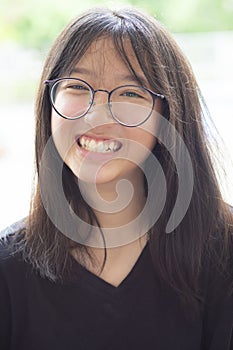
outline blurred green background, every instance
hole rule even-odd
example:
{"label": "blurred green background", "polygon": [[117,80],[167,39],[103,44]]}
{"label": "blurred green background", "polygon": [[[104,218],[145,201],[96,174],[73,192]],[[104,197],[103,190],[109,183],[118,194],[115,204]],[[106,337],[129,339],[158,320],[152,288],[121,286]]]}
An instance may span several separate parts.
{"label": "blurred green background", "polygon": [[[0,75],[5,79],[4,88],[0,85],[0,103],[5,104],[16,102],[21,103],[31,101],[34,97],[42,63],[52,43],[64,26],[80,13],[91,7],[106,6],[112,8],[116,8],[129,5],[133,5],[151,14],[164,23],[173,34],[182,33],[193,35],[191,39],[195,41],[194,34],[200,43],[197,53],[192,47],[191,59],[202,60],[202,55],[209,59],[211,65],[212,57],[212,53],[206,51],[214,50],[198,39],[202,33],[221,32],[233,32],[233,0],[227,0],[123,0],[119,1],[93,0],[66,0],[62,1],[52,0],[0,0]],[[205,42],[212,39],[206,38]]]}
{"label": "blurred green background", "polygon": [[233,72],[232,68],[233,56],[233,0],[132,0],[110,1],[98,0],[0,0],[0,75],[1,79],[0,90],[0,207],[1,216],[0,230],[27,215],[30,201],[33,163],[34,155],[34,102],[44,60],[53,41],[66,24],[80,13],[89,8],[97,6],[106,6],[114,8],[131,5],[150,13],[166,25],[191,63],[195,74],[215,124],[227,146],[222,157],[218,154],[216,165],[219,158],[224,165],[227,175],[220,173],[219,177],[222,191],[227,202],[233,204],[233,148],[232,132],[233,128],[233,105],[232,90]]}
{"label": "blurred green background", "polygon": [[63,1],[51,0],[1,0],[0,7],[0,40],[10,39],[29,47],[37,48],[41,50],[46,50],[61,29],[65,24],[79,13],[90,7],[97,6],[106,6],[115,7],[128,4],[134,5],[145,10],[155,16],[160,20],[173,32],[189,32],[220,31],[233,30],[233,0],[227,0],[142,0],[123,0],[120,2],[85,0],[86,1],[68,0]]}

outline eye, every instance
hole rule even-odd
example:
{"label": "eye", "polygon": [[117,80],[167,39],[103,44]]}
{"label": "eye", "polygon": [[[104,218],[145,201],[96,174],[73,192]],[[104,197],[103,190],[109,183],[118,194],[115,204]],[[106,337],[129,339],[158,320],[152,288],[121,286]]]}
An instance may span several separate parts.
{"label": "eye", "polygon": [[139,94],[139,92],[131,91],[126,91],[122,93],[121,92],[121,96],[123,96],[133,98],[143,98],[142,94]]}
{"label": "eye", "polygon": [[77,90],[89,90],[88,87],[84,86],[85,85],[75,84],[68,84],[64,87],[66,88]]}

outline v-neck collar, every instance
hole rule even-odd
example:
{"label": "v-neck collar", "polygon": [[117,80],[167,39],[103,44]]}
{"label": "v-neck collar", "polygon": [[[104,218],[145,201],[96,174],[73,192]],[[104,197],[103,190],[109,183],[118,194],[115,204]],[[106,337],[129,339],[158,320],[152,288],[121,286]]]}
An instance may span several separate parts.
{"label": "v-neck collar", "polygon": [[127,275],[118,286],[115,286],[110,283],[106,281],[102,278],[85,268],[82,269],[82,279],[88,288],[89,287],[90,287],[95,290],[98,294],[98,292],[102,293],[102,292],[111,294],[120,293],[124,291],[129,288],[132,284],[132,283],[143,271],[143,260],[144,262],[146,256],[149,249],[149,243],[147,242],[141,253],[130,271]]}

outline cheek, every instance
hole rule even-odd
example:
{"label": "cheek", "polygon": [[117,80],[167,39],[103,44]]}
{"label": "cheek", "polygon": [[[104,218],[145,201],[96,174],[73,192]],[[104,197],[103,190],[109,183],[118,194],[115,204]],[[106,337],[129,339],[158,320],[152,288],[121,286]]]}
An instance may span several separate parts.
{"label": "cheek", "polygon": [[54,135],[55,134],[57,129],[61,128],[64,123],[65,123],[65,119],[58,116],[56,113],[52,112],[51,119],[51,125],[52,135]]}
{"label": "cheek", "polygon": [[52,113],[51,120],[51,126],[52,136],[53,140],[58,152],[62,158],[64,161],[65,159],[67,154],[73,145],[75,141],[75,132],[74,121],[67,120],[58,116],[54,113]]}
{"label": "cheek", "polygon": [[126,151],[123,158],[126,160],[130,161],[133,166],[134,167],[136,166],[135,165],[140,167],[150,155],[156,143],[156,139],[154,136],[147,132],[143,130],[139,129],[135,130],[131,130],[131,131],[127,136],[128,141]]}
{"label": "cheek", "polygon": [[127,135],[129,139],[137,143],[142,145],[144,147],[149,151],[151,151],[154,147],[156,143],[158,130],[157,124],[157,120],[156,115],[152,115],[145,123],[138,127],[129,129],[128,131],[128,135]]}
{"label": "cheek", "polygon": [[148,157],[151,153],[155,146],[157,142],[157,119],[155,115],[153,115],[145,123],[140,126],[134,128],[130,128],[126,130],[125,136],[129,141],[128,146],[129,144],[127,156],[130,161],[130,159],[136,164],[142,164]]}
{"label": "cheek", "polygon": [[147,132],[143,130],[138,130],[137,132],[132,135],[130,135],[129,134],[128,139],[134,141],[132,142],[138,143],[138,144],[143,146],[144,147],[149,151],[153,149],[156,142],[156,137],[150,133]]}

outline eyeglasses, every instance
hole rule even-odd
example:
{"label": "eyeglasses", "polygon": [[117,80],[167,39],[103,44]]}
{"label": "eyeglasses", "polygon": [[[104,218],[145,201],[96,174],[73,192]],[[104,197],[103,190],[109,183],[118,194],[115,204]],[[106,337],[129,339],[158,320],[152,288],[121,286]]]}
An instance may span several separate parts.
{"label": "eyeglasses", "polygon": [[156,98],[165,99],[164,95],[156,93],[142,86],[130,85],[119,86],[110,91],[100,89],[94,90],[88,83],[83,80],[75,78],[61,78],[53,80],[45,80],[45,84],[49,86],[51,103],[55,111],[63,118],[73,120],[78,119],[86,115],[93,105],[96,92],[104,92],[108,94],[108,106],[114,120],[124,126],[133,127],[143,124],[151,115],[154,108]]}

